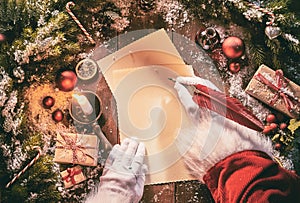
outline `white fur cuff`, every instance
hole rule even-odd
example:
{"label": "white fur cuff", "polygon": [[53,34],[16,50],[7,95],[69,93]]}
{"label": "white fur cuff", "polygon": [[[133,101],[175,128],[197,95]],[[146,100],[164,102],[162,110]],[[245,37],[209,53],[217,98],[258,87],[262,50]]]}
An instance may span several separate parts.
{"label": "white fur cuff", "polygon": [[[256,150],[264,152],[271,156],[272,156],[272,145],[271,141],[259,133],[255,131],[240,125],[232,121],[220,116],[211,117],[208,111],[198,126],[193,129],[186,129],[185,136],[182,136],[178,144],[187,147],[186,145],[190,144],[188,152],[183,152],[186,164],[194,176],[201,181],[203,181],[203,177],[210,168],[214,166],[214,165],[228,156],[235,153],[247,150]],[[190,139],[194,139],[192,143]]]}

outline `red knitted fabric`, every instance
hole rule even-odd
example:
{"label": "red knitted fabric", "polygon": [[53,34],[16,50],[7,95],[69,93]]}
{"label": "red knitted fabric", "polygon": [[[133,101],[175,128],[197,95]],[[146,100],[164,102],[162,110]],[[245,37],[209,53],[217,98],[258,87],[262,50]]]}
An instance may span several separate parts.
{"label": "red knitted fabric", "polygon": [[265,153],[257,151],[245,151],[236,153],[224,159],[211,168],[204,177],[204,180],[210,190],[215,202],[224,202],[228,203],[245,202],[278,202],[283,203],[294,202],[292,203],[300,202],[300,177],[290,171],[284,169],[276,163]]}

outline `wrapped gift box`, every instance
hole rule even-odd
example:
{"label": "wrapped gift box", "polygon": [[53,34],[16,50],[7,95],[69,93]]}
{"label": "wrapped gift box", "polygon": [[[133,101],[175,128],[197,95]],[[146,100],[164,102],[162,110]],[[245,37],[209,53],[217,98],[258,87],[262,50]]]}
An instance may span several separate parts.
{"label": "wrapped gift box", "polygon": [[69,188],[77,184],[86,180],[86,178],[82,172],[82,170],[80,166],[74,166],[76,167],[69,168],[66,170],[61,172],[62,179],[64,183],[65,188]]}
{"label": "wrapped gift box", "polygon": [[67,134],[57,134],[57,139],[55,152],[54,161],[58,163],[69,163],[90,166],[96,166],[97,164],[98,155],[99,141],[98,137],[95,135],[75,134],[69,133],[65,133]]}
{"label": "wrapped gift box", "polygon": [[300,109],[300,105],[299,101],[300,95],[300,88],[298,85],[281,75],[280,71],[275,71],[265,65],[261,65],[248,85],[245,91],[252,96],[256,98],[275,109],[287,115],[292,118],[296,118],[299,117]]}

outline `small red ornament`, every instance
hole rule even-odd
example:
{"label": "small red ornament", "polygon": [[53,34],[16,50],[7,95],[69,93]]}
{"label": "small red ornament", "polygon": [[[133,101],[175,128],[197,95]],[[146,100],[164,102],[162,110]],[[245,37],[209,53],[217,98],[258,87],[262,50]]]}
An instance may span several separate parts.
{"label": "small red ornament", "polygon": [[4,34],[0,34],[0,42],[4,42],[6,40],[6,36]]}
{"label": "small red ornament", "polygon": [[55,110],[52,114],[52,117],[55,122],[59,122],[63,120],[64,116],[63,112],[59,109]]}
{"label": "small red ornament", "polygon": [[224,54],[229,58],[231,59],[235,59],[241,57],[243,55],[245,47],[244,43],[240,38],[232,36],[225,39],[222,45],[222,49]]}
{"label": "small red ornament", "polygon": [[50,96],[47,96],[43,99],[42,104],[43,102],[43,107],[47,109],[49,109],[53,106],[55,102],[54,98]]}
{"label": "small red ornament", "polygon": [[236,73],[240,71],[240,64],[236,62],[232,62],[231,64],[230,62],[229,69],[231,73]]}
{"label": "small red ornament", "polygon": [[268,123],[272,123],[276,121],[276,118],[274,114],[269,114],[266,119],[266,120]]}
{"label": "small red ornament", "polygon": [[69,70],[65,70],[65,71],[59,73],[57,76],[56,82],[59,89],[66,92],[71,91],[75,88],[77,81],[77,77],[75,73],[73,71]]}

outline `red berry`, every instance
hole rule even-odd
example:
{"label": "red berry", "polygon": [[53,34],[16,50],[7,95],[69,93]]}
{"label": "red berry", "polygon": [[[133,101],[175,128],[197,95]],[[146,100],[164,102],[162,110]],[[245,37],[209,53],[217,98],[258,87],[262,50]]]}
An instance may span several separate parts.
{"label": "red berry", "polygon": [[236,73],[240,71],[240,64],[235,62],[231,62],[233,63],[230,63],[229,68],[230,72],[232,73]]}
{"label": "red berry", "polygon": [[282,131],[283,130],[287,127],[287,124],[285,123],[281,123],[279,127]]}
{"label": "red berry", "polygon": [[264,127],[263,133],[266,134],[270,133],[272,131],[271,127],[267,125],[267,126]]}
{"label": "red berry", "polygon": [[270,126],[271,130],[274,130],[279,126],[275,123],[271,123]]}
{"label": "red berry", "polygon": [[280,150],[282,148],[282,144],[280,143],[276,143],[275,145],[275,149],[278,150]]}
{"label": "red berry", "polygon": [[270,123],[274,123],[276,119],[276,118],[274,114],[269,114],[266,119],[267,122]]}

